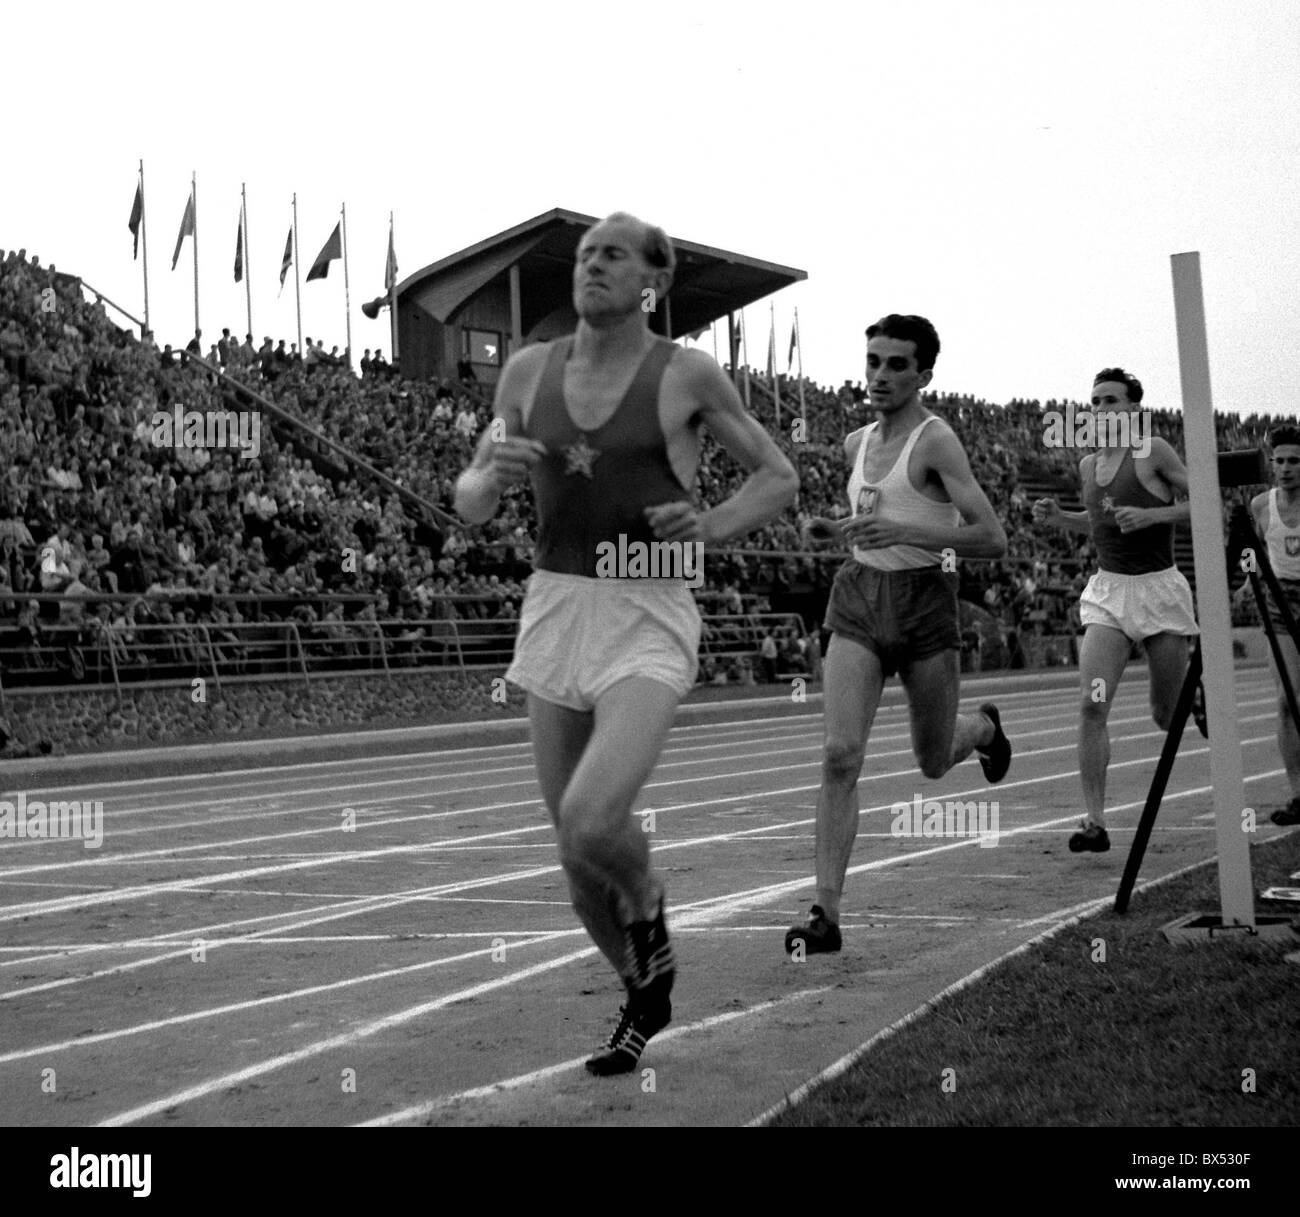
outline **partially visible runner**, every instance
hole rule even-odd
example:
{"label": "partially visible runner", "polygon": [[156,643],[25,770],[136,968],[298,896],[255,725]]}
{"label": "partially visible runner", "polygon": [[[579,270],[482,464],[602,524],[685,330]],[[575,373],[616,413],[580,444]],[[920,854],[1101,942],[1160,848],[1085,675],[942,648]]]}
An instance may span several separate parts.
{"label": "partially visible runner", "polygon": [[933,325],[921,316],[890,314],[867,329],[867,380],[877,421],[850,434],[845,440],[851,517],[844,520],[814,519],[807,528],[813,542],[848,541],[853,553],[836,575],[824,623],[832,633],[824,664],[824,753],[816,819],[816,902],[808,923],[790,928],[785,939],[786,951],[829,952],[841,949],[840,900],[859,820],[857,789],[869,734],[886,679],[897,671],[908,696],[913,750],[924,777],[936,780],[977,749],[988,781],[1001,781],[1010,766],[1011,751],[995,705],[985,704],[976,715],[959,715],[960,684],[957,573],[944,569],[944,550],[954,557],[999,558],[1007,551],[1006,535],[989,501],[973,477],[965,450],[949,425],[922,405],[919,394],[931,381],[940,343]]}
{"label": "partially visible runner", "polygon": [[[1300,622],[1300,427],[1285,424],[1270,432],[1271,462],[1277,485],[1252,499],[1251,510],[1260,533],[1266,543],[1268,557],[1293,617]],[[1272,821],[1283,826],[1300,823],[1300,737],[1276,669],[1274,675],[1278,696],[1278,744],[1293,794],[1286,808],[1273,812]],[[1268,608],[1291,686],[1300,698],[1300,655],[1270,591],[1268,597]]]}
{"label": "partially visible runner", "polygon": [[[1133,645],[1141,642],[1147,657],[1152,718],[1164,732],[1170,727],[1189,663],[1188,639],[1198,634],[1190,586],[1173,561],[1173,525],[1189,519],[1187,470],[1167,441],[1151,434],[1149,455],[1138,456],[1131,444],[1103,447],[1081,458],[1079,469],[1085,510],[1064,512],[1054,498],[1038,499],[1032,508],[1035,522],[1090,535],[1099,554],[1099,566],[1082,593],[1079,612],[1085,635],[1080,652],[1081,695],[1078,755],[1085,812],[1079,830],[1068,839],[1071,852],[1104,852],[1111,848],[1104,815],[1105,783],[1110,754],[1107,720]],[[1098,436],[1115,436],[1120,430],[1101,424],[1101,415],[1130,412],[1142,401],[1143,389],[1138,379],[1120,368],[1107,368],[1096,374],[1090,399]],[[1197,725],[1204,735],[1203,695],[1198,689]]]}
{"label": "partially visible runner", "polygon": [[[713,546],[761,526],[791,504],[799,486],[796,472],[764,430],[747,414],[733,385],[711,357],[655,336],[649,329],[650,309],[661,306],[672,283],[676,255],[665,232],[618,212],[588,230],[579,245],[572,283],[578,326],[573,336],[526,347],[511,357],[497,384],[494,422],[457,485],[455,508],[469,523],[483,523],[496,512],[503,491],[530,475],[539,520],[535,567],[521,612],[515,657],[506,677],[525,689],[539,786],[558,833],[559,853],[579,918],[626,986],[627,999],[609,1042],[586,1063],[599,1076],[633,1070],[648,1039],[670,1021],[675,964],[664,918],[664,886],[651,867],[647,837],[631,808],[659,758],[679,701],[695,684],[701,621],[693,596],[681,578],[628,579],[598,577],[602,546]],[[744,467],[749,477],[733,497],[709,510],[697,510],[690,501],[700,454],[701,424]]]}

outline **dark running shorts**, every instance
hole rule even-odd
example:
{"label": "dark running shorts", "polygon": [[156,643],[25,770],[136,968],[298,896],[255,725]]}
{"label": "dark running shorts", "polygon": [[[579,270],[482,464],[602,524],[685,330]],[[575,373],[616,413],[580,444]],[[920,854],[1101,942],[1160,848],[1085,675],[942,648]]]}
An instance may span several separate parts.
{"label": "dark running shorts", "polygon": [[[1278,581],[1293,619],[1300,625],[1300,581],[1279,579]],[[1275,601],[1271,590],[1266,590],[1266,596],[1270,619],[1282,636],[1286,636],[1287,626]]]}
{"label": "dark running shorts", "polygon": [[892,571],[877,570],[850,558],[837,573],[831,592],[824,627],[857,643],[878,655],[885,676],[908,671],[911,663],[960,646],[958,623],[958,576],[933,566]]}

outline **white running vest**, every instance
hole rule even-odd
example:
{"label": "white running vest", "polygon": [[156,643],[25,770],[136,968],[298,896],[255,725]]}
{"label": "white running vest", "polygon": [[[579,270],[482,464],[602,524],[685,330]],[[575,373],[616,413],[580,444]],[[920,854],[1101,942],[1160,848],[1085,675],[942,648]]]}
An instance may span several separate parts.
{"label": "white running vest", "polygon": [[[882,520],[950,528],[960,525],[961,515],[954,504],[933,501],[913,489],[908,476],[908,466],[912,451],[923,429],[938,416],[932,415],[920,423],[910,434],[895,464],[884,478],[875,483],[867,483],[864,474],[865,456],[868,440],[880,423],[872,423],[866,428],[860,441],[848,485],[848,495],[851,514],[862,514],[874,510]],[[910,545],[899,545],[878,549],[853,549],[854,558],[865,565],[879,570],[900,570],[940,565],[941,552]]]}
{"label": "white running vest", "polygon": [[1269,559],[1275,573],[1279,579],[1300,581],[1300,527],[1288,528],[1283,521],[1277,506],[1278,488],[1273,488],[1269,494],[1268,524],[1264,536],[1267,546]]}

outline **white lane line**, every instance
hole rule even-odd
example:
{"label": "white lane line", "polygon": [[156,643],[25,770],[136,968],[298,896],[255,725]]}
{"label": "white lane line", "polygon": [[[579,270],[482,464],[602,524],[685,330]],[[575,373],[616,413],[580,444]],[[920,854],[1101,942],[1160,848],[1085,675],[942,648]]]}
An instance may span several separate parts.
{"label": "white lane line", "polygon": [[[92,858],[79,857],[75,861],[37,864],[0,871],[0,877],[59,869],[67,866],[110,865],[152,856],[171,857],[184,853],[196,853],[210,847],[210,843],[202,842],[194,845],[168,847],[119,857],[114,855]],[[476,807],[408,816],[396,816],[378,820],[366,818],[361,821],[367,830],[427,819],[439,819],[473,814],[477,811],[530,805],[538,800],[525,800],[517,803],[495,804],[488,808]],[[249,815],[202,821],[178,822],[174,824],[114,830],[114,837],[121,837],[167,830],[193,829],[217,824],[269,818],[259,813]],[[786,764],[758,770],[748,769],[734,773],[726,772],[707,775],[705,779],[689,778],[651,782],[645,789],[649,791],[675,785],[693,784],[700,780],[728,781],[737,776],[751,777],[760,774],[787,770],[793,766]],[[325,827],[270,834],[219,843],[225,846],[274,841],[321,834],[341,830],[339,824]],[[909,756],[910,748],[873,751],[872,758],[878,762],[892,756]],[[329,806],[275,811],[272,816],[313,812],[324,815],[330,814]],[[69,843],[33,840],[10,843],[11,847],[38,847]],[[1015,732],[1018,740],[1059,733],[1060,728],[1031,732]],[[1134,742],[1159,736],[1161,732],[1146,732],[1123,737],[1127,741]],[[1145,720],[1145,714],[1131,719],[1119,718],[1114,721],[1116,728]],[[1021,753],[1021,757],[1038,755],[1055,750],[1068,751],[1070,744],[1056,749],[1043,749]],[[816,752],[820,745],[780,750],[776,752]],[[455,793],[480,793],[482,786],[466,788]],[[502,785],[532,785],[530,781]],[[334,810],[341,814],[344,804],[340,803]],[[388,802],[400,802],[402,798],[389,798]],[[887,778],[898,774],[885,774],[878,777]],[[818,764],[815,758],[804,764]],[[404,798],[422,797],[421,793]],[[682,764],[701,763],[693,761]]]}
{"label": "white lane line", "polygon": [[[112,855],[72,861],[34,864],[0,870],[0,879],[26,874],[109,865],[121,861],[149,857],[174,857],[211,848],[227,848],[341,832],[341,826],[336,824],[315,829],[305,829],[226,841],[163,848],[116,857]],[[484,805],[445,813],[431,813],[365,822],[365,827],[370,828],[435,818],[440,816],[467,815],[475,812],[538,806],[538,799]],[[650,783],[644,789],[649,792],[679,785],[695,785],[703,781],[758,777],[763,774],[784,772],[801,766],[782,765],[736,773]],[[466,841],[488,839],[482,836],[416,846],[396,847],[382,851],[359,851],[341,854],[332,859],[323,859],[320,864],[341,861],[350,861],[393,851],[440,848],[444,844],[460,844]],[[761,801],[782,794],[817,790],[819,784],[746,796],[748,801]],[[1054,747],[1024,751],[1019,754],[1022,759],[1073,750],[1073,743]],[[867,780],[878,781],[915,774],[915,766],[887,773],[870,775]],[[1163,736],[1163,732],[1153,731],[1126,736],[1128,742]],[[0,921],[6,921],[8,909],[24,909],[22,915],[30,915],[27,906],[0,906]],[[1194,756],[1208,751],[1208,745],[1190,749],[1180,748],[1180,755]],[[494,834],[502,836],[539,830],[535,826]],[[1113,762],[1111,768],[1133,763],[1149,763],[1149,758],[1142,757],[1135,762]],[[206,882],[227,882],[228,876],[206,876]],[[1242,717],[1241,722],[1253,722],[1271,715]],[[680,808],[707,805],[706,801],[676,805]],[[1003,782],[997,789],[1002,790],[1022,784]],[[813,759],[801,767],[819,766],[820,762]],[[732,798],[712,800],[717,803],[738,801]],[[169,890],[165,884],[159,884],[154,890]],[[877,753],[872,759],[882,759]]]}
{"label": "white lane line", "polygon": [[[125,898],[142,899],[158,893],[234,881],[251,876],[258,876],[334,863],[343,859],[336,857],[319,861],[310,860],[223,875],[146,885],[118,892],[108,892],[0,908],[0,922],[45,913],[117,902]],[[767,832],[800,827],[814,822],[816,817],[661,844],[654,847],[654,852],[734,840]],[[1073,770],[1001,784],[998,790],[1037,785],[1073,776]],[[664,811],[673,811],[728,802],[753,801],[753,794],[669,806]],[[435,851],[436,845],[404,845],[371,851],[368,856]],[[509,836],[521,832],[546,831],[549,824],[525,829],[513,829],[482,835],[481,839]],[[1143,757],[1124,762],[1111,762],[1111,770],[1149,764],[1150,758]],[[817,789],[813,784],[763,794],[765,798]],[[986,785],[946,794],[944,798],[958,798],[988,790]],[[1243,740],[1243,746],[1271,742],[1272,736]],[[863,815],[892,808],[893,804],[882,804],[862,810]],[[539,868],[535,874],[556,873],[559,866]],[[509,882],[518,877],[531,877],[522,873],[518,876],[503,876],[501,882]],[[466,886],[482,886],[488,881],[478,880]],[[1072,817],[1059,823],[1073,823]],[[1,1000],[12,994],[0,994]],[[1208,751],[1207,746],[1194,751]],[[63,985],[71,981],[54,982]],[[1039,750],[1045,752],[1059,749]]]}
{"label": "white lane line", "polygon": [[[387,1127],[418,1120],[438,1110],[462,1101],[489,1098],[539,1082],[573,1070],[584,1064],[586,1057],[574,1058],[493,1083],[424,1102],[358,1124],[353,1127]],[[792,1003],[829,992],[833,986],[827,985],[790,994],[780,998],[768,1000],[743,1009],[715,1015],[658,1033],[655,1038],[656,1045],[680,1037],[714,1029],[729,1022],[762,1014]]]}
{"label": "white lane line", "polygon": [[[400,845],[306,859],[271,866],[257,867],[215,875],[207,875],[181,880],[169,880],[91,895],[0,906],[0,922],[20,920],[36,915],[48,915],[110,903],[143,899],[166,892],[180,892],[217,883],[237,882],[246,879],[356,861],[365,861],[393,855],[438,852],[443,848],[441,842]],[[458,843],[475,840],[486,840],[528,832],[550,832],[553,828],[549,823],[530,827],[504,830],[458,839]]]}
{"label": "white lane line", "polygon": [[[472,767],[484,753],[506,750],[529,756],[530,744],[526,741],[469,745],[449,749],[437,748],[432,744],[416,751],[386,754],[380,756],[282,763],[219,771],[198,776],[210,781],[223,781],[269,775],[265,780],[274,782],[275,776],[361,764],[383,767],[400,766],[407,762],[419,764],[460,763],[453,758],[463,757]],[[749,719],[674,725],[670,730],[670,742],[676,734],[743,732],[772,727],[806,718],[819,723],[822,716],[814,710],[804,715],[781,714]],[[1017,691],[1014,686],[1023,678],[1008,675],[1004,677],[978,677],[974,684],[995,686],[999,691],[988,696],[979,693],[981,700],[990,700],[995,696],[1005,699],[1043,699],[1064,691],[1054,686]],[[132,788],[163,784],[175,784],[182,789],[193,784],[196,776],[171,774],[150,778],[135,778],[96,783],[97,788],[127,787]],[[880,714],[900,712],[907,707],[900,694],[897,700],[891,699],[880,707]],[[93,755],[66,758],[70,761],[94,762]],[[357,731],[351,735],[362,742],[366,733]],[[50,787],[61,792],[75,787]],[[473,722],[459,725],[473,727]],[[1131,686],[1125,686],[1126,696]]]}
{"label": "white lane line", "polygon": [[591,946],[504,976],[421,1004],[371,1022],[347,1032],[191,1087],[178,1093],[112,1116],[100,1122],[98,1127],[123,1127],[267,1073],[338,1048],[346,1047],[458,1002],[465,1001],[561,967],[597,953],[597,948]]}
{"label": "white lane line", "polygon": [[[138,1121],[334,1049],[346,1047],[452,1004],[507,985],[512,985],[597,952],[593,946],[488,982],[473,986],[363,1024],[346,1032],[206,1081],[101,1121],[101,1126],[120,1126]],[[814,880],[805,878],[679,905],[673,921],[682,926],[707,925],[714,919],[769,902],[772,898],[807,889]],[[854,875],[957,849],[980,847],[977,839],[964,839],[850,867],[847,874]],[[1168,802],[1207,793],[1213,788],[1206,786],[1165,795]],[[48,1052],[86,1042],[92,1037],[85,1037],[44,1050]],[[98,1039],[113,1038],[133,1033],[132,1028],[103,1034]],[[1004,831],[1003,836],[1018,835],[1043,824]],[[1114,812],[1142,806],[1144,800],[1113,807]],[[1278,771],[1245,780],[1250,781],[1275,776]],[[1043,823],[1052,824],[1073,820],[1072,816]],[[415,970],[425,964],[395,971]],[[32,1049],[21,1055],[35,1054]],[[195,1016],[183,1016],[187,1021]]]}
{"label": "white lane line", "polygon": [[[262,793],[234,796],[213,801],[188,799],[185,804],[187,815],[194,807],[226,808],[243,801],[271,803],[268,808],[201,820],[186,818],[161,823],[155,822],[136,828],[120,828],[119,821],[127,816],[156,815],[168,806],[113,808],[109,817],[115,838],[164,831],[177,831],[316,813],[341,812],[353,803],[346,800],[321,804],[308,801],[301,806],[283,805],[318,794],[335,794],[344,790],[378,791],[382,788],[420,783],[421,790],[409,795],[386,794],[383,800],[362,799],[357,810],[364,810],[366,804],[407,802],[415,798],[428,797],[429,777],[421,773],[383,781],[366,781],[342,786],[336,785],[284,790],[272,796]],[[742,762],[752,756],[772,756],[795,752],[816,751],[820,749],[820,729],[811,728],[801,733],[810,736],[810,743],[793,748],[775,749],[765,748],[766,743],[787,742],[793,737],[787,732],[751,741],[744,741],[747,751],[730,757],[703,757],[687,760],[670,760],[667,750],[655,772],[693,765],[735,761]],[[439,797],[532,785],[532,779],[527,778],[516,781],[474,785],[432,792]],[[1111,723],[1117,727],[1144,721],[1149,716],[1140,712],[1141,698],[1136,694],[1115,700],[1115,709],[1137,712],[1133,718],[1115,717]],[[1008,716],[1007,721],[1017,739],[1057,734],[1074,729],[1072,725],[1031,732],[1019,731],[1020,722]],[[897,729],[891,728],[877,734],[877,742],[890,743],[910,740],[910,730],[904,720]],[[732,745],[708,743],[682,746],[673,749],[671,755],[694,751],[708,751]],[[895,749],[873,750],[873,757],[879,759],[910,754],[910,746]],[[479,773],[532,770],[530,762],[499,770],[474,771],[477,777]],[[13,845],[39,847],[62,842],[23,841]],[[1244,702],[1242,706],[1270,704],[1271,698]],[[1157,732],[1138,737],[1125,737],[1121,742],[1161,734]],[[443,775],[448,780],[468,774]],[[440,814],[466,814],[461,809]],[[721,780],[732,774],[709,775]],[[84,785],[68,790],[84,789]],[[738,773],[753,772],[741,769]]]}
{"label": "white lane line", "polygon": [[[131,816],[156,815],[183,794],[186,808],[204,807],[222,811],[241,803],[266,803],[269,807],[222,819],[194,822],[201,824],[232,822],[254,818],[293,814],[294,808],[284,806],[284,801],[348,790],[375,790],[418,783],[425,788],[419,795],[401,797],[427,797],[427,788],[432,783],[500,773],[533,772],[534,768],[529,745],[516,746],[522,748],[520,763],[487,769],[469,762],[464,770],[439,774],[426,772],[424,766],[415,766],[409,774],[385,780],[366,780],[346,785],[335,783],[326,786],[288,787],[273,792],[257,791],[236,795],[219,794],[216,798],[193,798],[194,778],[188,778],[183,789],[139,796],[161,800],[157,806],[118,806],[111,809],[115,819]],[[756,737],[752,740],[729,740],[697,744],[669,744],[661,758],[661,767],[668,768],[769,754],[768,744],[783,743],[799,735],[820,736],[820,719],[810,715],[808,729],[793,734],[788,731]],[[88,782],[60,788],[41,786],[42,794],[71,793],[92,788],[97,795],[113,783]],[[684,753],[714,751],[721,748],[741,748],[745,750],[733,757],[672,759]],[[473,786],[433,792],[439,796],[476,791],[486,788],[482,782]],[[487,789],[526,784],[520,781],[489,783]],[[886,728],[883,738],[892,739],[894,729]],[[907,736],[904,728],[897,738]],[[389,766],[382,771],[391,772],[393,767]]]}
{"label": "white lane line", "polygon": [[[84,1035],[35,1048],[19,1049],[0,1054],[0,1065],[39,1056],[43,1053],[54,1053],[149,1033],[222,1016],[311,997],[364,984],[401,977],[492,955],[495,948],[489,946],[446,957],[379,971],[282,993],[234,1002],[105,1032]],[[511,945],[510,950],[520,950],[527,946],[550,943],[561,939],[586,937],[585,929],[578,928],[543,932]],[[567,961],[595,953],[597,949],[593,946],[563,958]],[[443,1004],[473,996],[472,991],[463,991],[460,995],[447,999]]]}
{"label": "white lane line", "polygon": [[[414,893],[377,900],[346,901],[341,905],[247,919],[247,923],[274,921],[279,924],[242,936],[252,941],[272,933],[281,933],[393,909],[428,898],[425,894],[495,885],[501,878],[492,876],[428,889],[419,889]],[[66,977],[0,993],[0,1002],[136,971],[175,959],[192,955],[198,935],[177,940],[181,932],[153,936],[156,946],[180,947],[162,954],[94,971],[86,975]],[[60,957],[43,955],[35,959],[8,961],[1,966],[13,967]],[[528,878],[547,873],[555,867],[521,873],[510,878]],[[111,952],[116,949],[110,945],[102,949]]]}
{"label": "white lane line", "polygon": [[[747,1123],[745,1127],[761,1127],[806,1098],[813,1089],[843,1074],[866,1055],[873,1047],[896,1034],[932,1010],[947,997],[962,991],[1002,964],[1085,919],[1114,900],[1107,896],[1049,914],[1037,921],[1056,920],[1058,924],[978,968],[947,987],[914,1010],[883,1029],[815,1075],[780,1101]],[[1209,858],[1140,884],[1135,890],[1141,892],[1205,866],[1215,859]]]}

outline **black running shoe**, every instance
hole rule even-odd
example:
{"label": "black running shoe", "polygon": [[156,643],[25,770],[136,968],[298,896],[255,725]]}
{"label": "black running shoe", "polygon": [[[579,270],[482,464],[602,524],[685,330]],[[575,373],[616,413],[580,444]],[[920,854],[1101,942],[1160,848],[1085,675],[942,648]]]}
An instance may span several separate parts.
{"label": "black running shoe", "polygon": [[665,921],[663,896],[654,920],[633,922],[626,929],[628,948],[629,974],[626,979],[629,988],[650,1001],[667,1000],[673,986],[675,975],[675,960]]}
{"label": "black running shoe", "polygon": [[994,703],[985,703],[978,708],[993,724],[995,731],[992,741],[985,747],[977,749],[984,774],[987,780],[992,783],[1000,782],[1008,772],[1012,755],[1012,748],[1001,726],[999,711]]}
{"label": "black running shoe", "polygon": [[1300,824],[1300,797],[1293,797],[1286,808],[1272,812],[1271,819],[1273,823],[1284,826],[1289,826]]}
{"label": "black running shoe", "polygon": [[787,933],[785,939],[785,948],[787,952],[793,954],[796,948],[796,944],[802,942],[804,956],[819,953],[838,952],[842,946],[842,939],[838,924],[828,920],[821,906],[814,904],[811,908],[811,919],[806,925],[792,927]]}
{"label": "black running shoe", "polygon": [[635,990],[629,990],[628,1002],[620,1009],[620,1019],[608,1042],[585,1062],[586,1071],[596,1076],[611,1076],[630,1072],[635,1069],[648,1040],[671,1021],[671,1004],[666,998],[659,1000],[647,1000]]}
{"label": "black running shoe", "polygon": [[1198,730],[1203,737],[1208,739],[1208,725],[1203,684],[1198,682],[1191,709],[1192,716]]}
{"label": "black running shoe", "polygon": [[1071,852],[1107,852],[1110,848],[1110,842],[1106,829],[1094,823],[1089,823],[1069,838],[1068,847]]}

